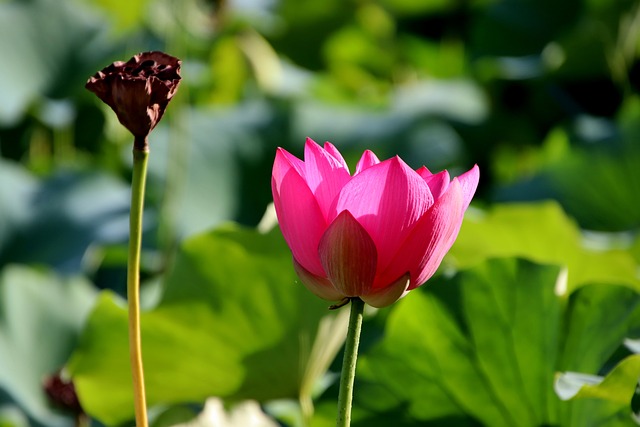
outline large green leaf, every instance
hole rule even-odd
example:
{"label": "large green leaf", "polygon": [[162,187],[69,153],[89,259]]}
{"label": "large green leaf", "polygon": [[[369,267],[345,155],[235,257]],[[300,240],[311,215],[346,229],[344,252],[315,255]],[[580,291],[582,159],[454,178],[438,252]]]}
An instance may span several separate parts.
{"label": "large green leaf", "polygon": [[[239,217],[239,207],[257,191],[269,194],[269,180],[258,181],[254,175],[243,177],[242,163],[250,163],[249,174],[268,156],[270,165],[273,154],[266,151],[261,139],[266,128],[274,119],[274,112],[264,102],[252,102],[236,106],[202,110],[190,109],[177,117],[178,133],[163,126],[154,131],[149,167],[149,193],[164,194],[164,218],[180,237],[202,232],[221,223]],[[126,158],[129,163],[132,157],[127,149]]]}
{"label": "large green leaf", "polygon": [[3,251],[0,255],[0,263],[38,263],[51,265],[59,271],[77,273],[82,270],[82,263],[88,247],[92,244],[101,244],[125,241],[128,233],[127,221],[129,202],[129,189],[119,180],[110,175],[100,172],[60,172],[36,186],[33,182],[23,188],[16,182],[12,189],[11,198],[7,197],[8,201],[15,200],[14,209],[23,211],[21,217],[13,225],[11,239],[6,243]]}
{"label": "large green leaf", "polygon": [[[385,414],[403,408],[411,419],[425,421],[459,419],[491,426],[530,426],[549,425],[580,426],[585,418],[601,419],[613,416],[628,419],[627,425],[632,425],[629,404],[610,413],[611,407],[598,405],[586,406],[561,405],[552,388],[557,369],[580,370],[585,356],[598,371],[619,346],[630,329],[639,325],[640,295],[626,287],[613,285],[587,285],[576,290],[569,299],[557,292],[562,286],[564,272],[557,267],[539,265],[513,258],[486,261],[449,279],[441,277],[402,300],[390,314],[384,337],[376,348],[361,357],[356,397],[358,406],[372,413]],[[589,347],[562,343],[565,335],[579,337],[572,341],[590,342]],[[606,322],[600,321],[609,313],[617,313]],[[627,392],[627,403],[633,395]]]}
{"label": "large green leaf", "polygon": [[635,354],[626,358],[618,365],[605,377],[593,376],[568,372],[557,377],[556,384],[556,390],[561,398],[566,399],[573,399],[594,398],[608,400],[625,405],[629,405],[629,396],[632,396],[635,392],[640,374],[640,355]]}
{"label": "large green leaf", "polygon": [[575,150],[560,162],[553,164],[545,174],[553,184],[552,191],[556,191],[563,206],[576,217],[586,229],[622,231],[640,226],[640,205],[636,200],[640,185],[640,174],[637,165],[640,160],[640,150],[637,146],[636,140],[632,138],[620,152],[608,153],[609,146],[600,150]]}
{"label": "large green leaf", "polygon": [[466,216],[459,236],[450,253],[451,259],[457,267],[462,268],[473,265],[492,257],[506,257],[517,256],[537,262],[564,266],[568,267],[568,292],[585,283],[610,283],[625,284],[636,289],[640,289],[640,284],[636,272],[636,263],[630,253],[622,250],[613,250],[591,249],[584,246],[584,239],[575,223],[566,216],[558,204],[551,202],[532,204],[507,204],[497,205],[486,212],[468,212]]}
{"label": "large green leaf", "polygon": [[69,420],[54,412],[49,405],[42,387],[42,382],[45,377],[56,373],[66,362],[75,344],[81,328],[94,300],[95,294],[90,284],[80,279],[62,279],[46,272],[18,266],[8,266],[0,273],[0,367],[0,387],[34,419],[50,427],[69,425]]}
{"label": "large green leaf", "polygon": [[[310,391],[308,384],[324,373],[341,345],[346,328],[343,322],[332,322],[330,333],[317,330],[324,316],[336,317],[327,311],[327,303],[314,296],[298,283],[292,268],[290,253],[278,230],[266,235],[232,226],[213,232],[196,236],[185,242],[178,256],[175,267],[166,280],[166,292],[158,307],[142,315],[142,335],[147,391],[150,404],[163,403],[202,402],[209,396],[222,396],[236,399],[249,398],[264,400],[280,398],[308,399]],[[108,424],[115,424],[131,417],[133,409],[131,380],[128,366],[127,315],[122,303],[110,294],[104,294],[97,305],[69,367],[86,411]],[[318,334],[324,342],[315,342]]]}
{"label": "large green leaf", "polygon": [[[638,294],[630,289],[605,286],[588,286],[581,289],[570,297],[571,306],[566,316],[568,326],[561,340],[563,351],[557,367],[558,371],[568,371],[562,378],[575,378],[572,371],[590,375],[598,374],[603,371],[603,361],[608,359],[614,349],[619,346],[626,335],[624,331],[633,336],[638,335]],[[577,394],[581,398],[561,407],[562,425],[574,426],[627,425],[631,398],[634,394],[640,372],[640,361],[636,356],[625,359],[607,375],[603,381],[581,389]]]}
{"label": "large green leaf", "polygon": [[0,91],[2,95],[0,106],[0,124],[15,124],[25,113],[30,104],[45,94],[67,97],[80,88],[94,66],[94,54],[105,47],[90,43],[97,38],[101,25],[99,19],[87,13],[85,9],[72,2],[52,0],[34,0],[30,1],[12,1],[0,4],[0,49],[4,61],[13,65],[0,68]]}
{"label": "large green leaf", "polygon": [[[638,302],[637,297],[637,291],[617,286],[610,288],[605,285],[599,286],[587,286],[574,293],[570,297],[570,309],[566,314],[566,320],[572,327],[566,330],[561,339],[563,350],[563,354],[557,369],[564,371],[575,371],[595,374],[602,368],[602,363],[611,355],[611,349],[616,348],[624,337],[619,334],[619,330],[630,330],[638,325],[636,315]],[[632,336],[637,336],[638,330],[630,332]]]}
{"label": "large green leaf", "polygon": [[[640,188],[640,173],[637,165],[640,160],[640,150],[637,145],[638,133],[636,125],[640,118],[637,98],[632,98],[623,105],[617,121],[586,116],[580,117],[572,121],[570,130],[558,126],[550,132],[543,144],[543,148],[535,155],[535,165],[518,181],[497,187],[494,191],[494,199],[498,201],[521,201],[555,199],[584,229],[604,231],[624,231],[637,228],[640,224],[640,204],[636,203],[636,196]],[[509,159],[494,159],[501,169],[509,169],[503,164],[517,164],[516,157]],[[593,71],[593,66],[578,65],[577,68]]]}
{"label": "large green leaf", "polygon": [[630,397],[635,395],[638,384],[638,378],[640,374],[640,355],[633,355],[624,359],[610,372],[604,377],[567,372],[558,376],[555,384],[557,393],[563,400],[572,399],[571,405],[565,407],[566,425],[587,426],[606,426],[629,425],[629,415]]}
{"label": "large green leaf", "polygon": [[[309,135],[318,135],[341,146],[367,141],[367,147],[379,145],[388,151],[387,157],[397,153],[399,147],[403,147],[408,142],[399,140],[399,136],[417,126],[414,144],[420,148],[414,156],[421,156],[423,162],[437,160],[437,154],[442,155],[446,148],[435,147],[437,138],[424,138],[424,125],[425,117],[438,118],[470,124],[475,124],[485,119],[488,110],[485,97],[476,84],[468,80],[439,80],[435,79],[418,81],[398,88],[392,93],[392,102],[389,108],[384,110],[375,110],[345,106],[338,106],[313,100],[302,100],[295,105],[293,134],[299,141]],[[376,152],[382,157],[386,153]]]}

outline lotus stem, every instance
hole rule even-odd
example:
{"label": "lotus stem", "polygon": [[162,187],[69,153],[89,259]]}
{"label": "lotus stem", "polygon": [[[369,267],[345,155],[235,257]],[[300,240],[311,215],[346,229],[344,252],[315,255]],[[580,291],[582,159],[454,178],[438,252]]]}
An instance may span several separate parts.
{"label": "lotus stem", "polygon": [[353,392],[356,369],[356,364],[361,331],[364,307],[364,303],[361,298],[351,298],[351,308],[344,354],[340,383],[338,405],[337,427],[349,427],[351,422],[351,412],[353,397]]}
{"label": "lotus stem", "polygon": [[136,427],[148,427],[142,356],[140,322],[140,267],[142,232],[142,222],[148,158],[149,152],[146,138],[136,138],[133,151],[133,169],[130,216],[130,232],[127,277],[127,293],[128,299],[130,359],[134,391]]}

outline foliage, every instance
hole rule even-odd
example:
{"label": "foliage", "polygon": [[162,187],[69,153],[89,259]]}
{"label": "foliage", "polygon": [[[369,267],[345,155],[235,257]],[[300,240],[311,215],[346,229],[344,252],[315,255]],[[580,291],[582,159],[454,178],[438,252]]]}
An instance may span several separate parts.
{"label": "foliage", "polygon": [[[338,346],[344,338],[346,322],[336,322],[328,337],[322,334],[318,337],[320,324],[337,316],[327,311],[327,303],[315,297],[296,281],[288,251],[278,231],[265,235],[252,231],[233,228],[224,228],[185,241],[174,268],[167,278],[163,298],[157,306],[142,317],[146,379],[150,403],[171,403],[202,402],[209,396],[220,396],[235,399],[251,398],[261,400],[310,398],[301,394],[311,391],[304,384],[317,381],[313,368],[323,372],[338,350],[331,336],[339,335]],[[112,294],[104,294],[94,309],[69,367],[84,405],[91,414],[110,424],[124,421],[132,416],[132,392],[128,362],[127,312]],[[328,356],[312,351],[323,346]]]}
{"label": "foliage", "polygon": [[[560,402],[553,389],[554,373],[560,370],[596,372],[603,367],[624,338],[640,325],[640,295],[624,287],[612,285],[585,285],[568,296],[561,291],[563,277],[560,269],[511,258],[491,260],[461,273],[451,280],[437,281],[399,306],[391,313],[382,342],[364,358],[361,372],[364,383],[359,394],[363,407],[383,412],[403,408],[412,419],[423,420],[468,418],[484,425],[551,425],[582,426],[588,420],[596,425],[604,425],[603,420],[611,416],[610,405],[596,403],[577,410]],[[627,387],[623,397],[619,399],[615,417],[624,425],[631,425],[629,403],[636,387]],[[636,378],[640,371],[636,365],[627,378]],[[597,397],[609,398],[606,390]]]}
{"label": "foliage", "polygon": [[459,173],[479,163],[481,184],[457,241],[434,279],[389,308],[367,313],[356,388],[355,425],[500,425],[623,426],[635,424],[638,359],[631,344],[640,337],[638,320],[640,244],[640,147],[640,7],[635,0],[520,1],[516,0],[242,1],[182,0],[1,0],[0,5],[0,249],[0,426],[72,426],[72,415],[48,402],[42,387],[43,378],[60,370],[71,379],[94,425],[129,425],[132,414],[123,295],[125,279],[131,140],[110,112],[82,86],[100,68],[141,51],[160,49],[183,59],[183,84],[161,123],[152,134],[143,249],[143,337],[149,396],[157,427],[184,423],[197,416],[208,397],[223,397],[226,407],[257,399],[266,413],[286,425],[333,425],[337,392],[335,381],[345,313],[332,313],[296,281],[289,252],[277,231],[254,230],[271,200],[270,175],[276,146],[300,156],[306,136],[335,143],[353,168],[363,149],[371,149],[382,159],[398,154],[412,166]]}

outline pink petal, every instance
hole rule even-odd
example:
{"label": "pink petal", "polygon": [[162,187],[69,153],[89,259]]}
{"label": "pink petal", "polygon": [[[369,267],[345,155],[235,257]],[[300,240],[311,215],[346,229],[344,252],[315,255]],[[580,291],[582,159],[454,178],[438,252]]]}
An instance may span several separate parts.
{"label": "pink petal", "polygon": [[462,190],[463,200],[463,213],[467,209],[474,195],[478,185],[479,181],[480,174],[478,166],[474,165],[470,170],[459,176],[457,178],[460,182]]}
{"label": "pink petal", "polygon": [[[272,173],[272,183],[279,189],[286,174],[290,172],[292,169],[297,172],[299,176],[304,177],[304,163],[292,155],[282,148],[277,148]],[[302,168],[296,167],[296,164],[302,166]],[[276,193],[274,190],[273,194],[275,198]],[[272,185],[272,191],[274,188]]]}
{"label": "pink petal", "polygon": [[395,256],[394,260],[390,263],[388,269],[378,276],[374,285],[375,289],[382,288],[408,270],[411,274],[411,283],[408,290],[413,289],[427,281],[436,271],[444,256],[453,244],[461,225],[463,212],[462,208],[463,204],[462,189],[457,179],[454,179],[449,186],[448,190],[440,197],[418,222],[412,230],[409,236]]}
{"label": "pink petal", "polygon": [[290,166],[294,168],[298,173],[301,177],[305,178],[305,165],[303,161],[293,155],[282,148],[278,148],[276,152],[276,160],[278,155],[282,156],[289,162]]}
{"label": "pink petal", "polygon": [[309,138],[305,146],[305,179],[309,188],[315,197],[325,218],[328,217],[329,210],[334,200],[342,188],[351,178],[348,169],[338,160]]}
{"label": "pink petal", "polygon": [[426,166],[421,166],[420,168],[415,171],[425,179],[430,176],[433,175],[430,171]]}
{"label": "pink petal", "polygon": [[377,254],[375,244],[366,231],[351,214],[350,212],[345,210],[334,220],[323,235],[318,248],[322,265],[329,279],[340,293],[347,297],[355,297],[368,293],[375,279],[377,260]]}
{"label": "pink petal", "polygon": [[356,166],[356,170],[354,175],[359,173],[368,168],[381,162],[377,157],[372,151],[366,150],[361,157]]}
{"label": "pink petal", "polygon": [[[327,141],[324,143],[324,147],[325,151],[335,158],[348,172],[349,170],[348,166],[345,160],[341,154],[334,145]],[[308,137],[307,141],[311,139],[309,138]]]}
{"label": "pink petal", "polygon": [[[353,177],[343,188],[338,197],[332,212],[337,213],[348,210],[364,228],[375,242],[378,253],[378,271],[383,271],[392,259],[414,225],[433,203],[433,198],[428,186],[421,177],[397,156],[370,167]],[[400,273],[392,279],[398,279]]]}
{"label": "pink petal", "polygon": [[324,274],[317,250],[320,239],[327,225],[325,218],[314,196],[295,166],[291,163],[287,152],[279,148],[274,162],[272,178],[272,190],[275,208],[280,227],[284,237],[292,252],[295,259],[308,270],[314,274],[319,275]]}
{"label": "pink petal", "polygon": [[330,301],[338,301],[344,298],[345,296],[335,289],[331,282],[327,279],[313,274],[307,270],[294,259],[293,262],[295,271],[303,284],[313,293],[320,298]]}
{"label": "pink petal", "polygon": [[407,289],[410,283],[410,277],[409,273],[407,273],[391,284],[377,291],[372,292],[368,294],[360,296],[362,300],[373,307],[380,308],[390,305],[407,294],[408,290]]}
{"label": "pink petal", "polygon": [[445,170],[437,174],[432,174],[428,173],[428,175],[425,173],[426,167],[422,167],[425,169],[419,169],[418,172],[423,178],[429,187],[434,198],[435,199],[439,198],[446,190],[450,182],[450,178],[449,173]]}

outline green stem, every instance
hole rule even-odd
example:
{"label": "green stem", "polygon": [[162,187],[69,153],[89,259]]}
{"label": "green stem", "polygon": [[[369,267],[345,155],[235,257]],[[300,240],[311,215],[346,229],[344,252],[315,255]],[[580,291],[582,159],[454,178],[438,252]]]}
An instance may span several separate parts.
{"label": "green stem", "polygon": [[364,307],[364,302],[358,298],[352,298],[350,316],[344,354],[340,383],[338,405],[337,427],[349,427],[351,422],[351,411],[353,396],[353,389],[355,377],[357,356],[360,338]]}
{"label": "green stem", "polygon": [[129,336],[130,358],[134,391],[135,414],[137,427],[148,427],[142,357],[140,323],[140,279],[139,275],[140,267],[142,232],[142,221],[147,165],[149,152],[146,137],[144,140],[136,138],[133,151],[133,169],[130,216],[130,233],[127,278],[127,289],[129,312]]}
{"label": "green stem", "polygon": [[311,419],[313,415],[314,409],[312,400],[310,396],[306,395],[307,396],[301,396],[299,400],[300,410],[301,408],[302,426],[306,427],[311,424]]}

